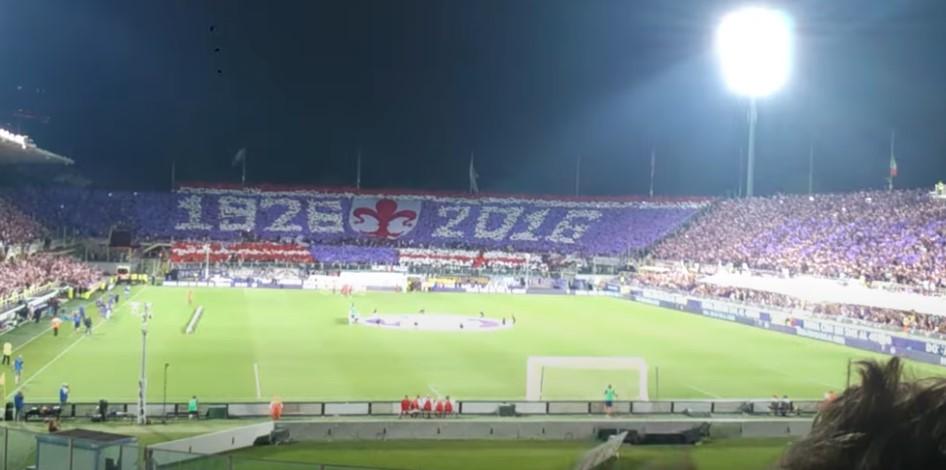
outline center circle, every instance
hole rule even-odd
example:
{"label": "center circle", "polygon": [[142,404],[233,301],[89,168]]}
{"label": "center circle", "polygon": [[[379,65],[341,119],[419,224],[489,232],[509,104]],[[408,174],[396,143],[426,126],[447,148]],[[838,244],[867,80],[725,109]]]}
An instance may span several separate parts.
{"label": "center circle", "polygon": [[512,327],[513,323],[511,319],[502,319],[486,318],[444,314],[425,314],[374,314],[359,319],[357,324],[370,327],[393,329],[421,331],[439,331],[474,332],[495,331]]}

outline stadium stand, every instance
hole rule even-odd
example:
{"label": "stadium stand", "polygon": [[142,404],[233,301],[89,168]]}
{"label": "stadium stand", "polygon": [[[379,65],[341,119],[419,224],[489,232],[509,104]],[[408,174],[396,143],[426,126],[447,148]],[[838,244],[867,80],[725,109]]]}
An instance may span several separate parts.
{"label": "stadium stand", "polygon": [[658,259],[708,264],[732,264],[751,268],[832,277],[864,278],[867,282],[884,281],[931,290],[946,287],[946,205],[922,191],[877,191],[821,195],[810,197],[797,195],[722,201],[678,233],[658,244],[651,254]]}
{"label": "stadium stand", "polygon": [[741,302],[749,305],[775,307],[783,309],[806,309],[815,314],[830,318],[862,323],[915,333],[946,335],[946,317],[901,310],[886,309],[859,305],[817,303],[810,305],[795,297],[778,293],[713,285],[698,282],[698,274],[676,271],[678,272],[644,272],[634,275],[635,284],[645,287],[653,287],[710,298]]}
{"label": "stadium stand", "polygon": [[85,236],[105,236],[112,227],[120,226],[133,230],[140,239],[209,240],[219,241],[254,240],[283,241],[306,240],[314,244],[409,247],[571,253],[587,255],[619,255],[642,252],[710,203],[706,200],[583,200],[499,197],[446,197],[431,193],[391,194],[315,190],[288,192],[202,188],[185,188],[173,193],[118,192],[72,189],[15,189],[6,195],[24,210],[49,226],[66,227]]}
{"label": "stadium stand", "polygon": [[68,257],[45,254],[38,254],[0,263],[0,298],[18,291],[32,287],[61,282],[74,287],[86,287],[101,279],[101,273],[90,266]]}
{"label": "stadium stand", "polygon": [[42,234],[42,227],[32,219],[21,212],[12,204],[0,198],[0,254],[4,253],[3,247],[9,245],[28,242],[39,238]]}

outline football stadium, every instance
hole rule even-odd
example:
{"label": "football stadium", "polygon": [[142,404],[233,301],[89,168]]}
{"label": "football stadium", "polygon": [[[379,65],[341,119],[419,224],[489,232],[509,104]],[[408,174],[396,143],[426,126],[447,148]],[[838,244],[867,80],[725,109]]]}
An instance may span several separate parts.
{"label": "football stadium", "polygon": [[[814,144],[806,140],[807,192],[786,171],[755,180],[756,149],[786,144],[786,124],[765,128],[765,99],[784,91],[809,18],[796,12],[750,6],[705,14],[714,27],[715,67],[739,102],[739,168],[737,189],[704,190],[696,163],[672,167],[655,193],[655,171],[665,161],[652,146],[632,190],[607,190],[608,172],[574,161],[574,192],[532,181],[533,166],[512,162],[525,179],[480,176],[477,168],[510,163],[471,153],[462,157],[462,185],[432,167],[427,175],[403,174],[376,159],[373,184],[362,184],[362,147],[344,171],[335,167],[330,143],[325,157],[278,158],[241,146],[221,165],[200,155],[226,133],[206,122],[239,117],[194,118],[186,127],[220,133],[170,162],[170,185],[142,158],[132,161],[111,145],[155,146],[128,116],[126,136],[97,136],[70,157],[39,147],[73,149],[44,108],[63,113],[39,85],[0,96],[0,115],[14,108],[0,130],[0,387],[4,400],[0,444],[0,470],[511,469],[708,469],[939,468],[942,464],[946,360],[946,184],[938,181],[936,162],[911,161],[931,174],[899,178],[895,130],[880,136],[879,178],[823,173],[815,186]],[[168,11],[214,19],[201,47],[211,44],[210,77],[229,84],[193,99],[217,110],[229,105],[248,78],[228,78],[251,53],[222,57],[249,37],[282,44],[247,3],[243,11],[179,4]],[[326,1],[328,17],[358,14]],[[300,112],[269,103],[266,113]],[[560,4],[549,10],[576,13],[579,6]],[[162,34],[186,30],[156,22]],[[97,153],[119,155],[111,168]],[[172,47],[167,57],[192,57]],[[23,18],[41,6],[21,6]],[[379,15],[392,5],[370,5]]]}

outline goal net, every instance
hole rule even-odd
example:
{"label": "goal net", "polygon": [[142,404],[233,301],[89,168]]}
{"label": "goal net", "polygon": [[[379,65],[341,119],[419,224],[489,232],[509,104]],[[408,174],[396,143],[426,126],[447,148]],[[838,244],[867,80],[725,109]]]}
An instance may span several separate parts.
{"label": "goal net", "polygon": [[601,399],[605,388],[609,384],[614,384],[620,400],[649,400],[648,389],[648,366],[644,359],[636,357],[531,356],[527,359],[526,400],[535,401],[545,399]]}

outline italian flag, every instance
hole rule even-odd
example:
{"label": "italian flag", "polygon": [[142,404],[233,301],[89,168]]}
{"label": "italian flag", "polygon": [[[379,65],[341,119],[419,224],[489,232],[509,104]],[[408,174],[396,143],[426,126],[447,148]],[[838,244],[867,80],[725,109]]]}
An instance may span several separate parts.
{"label": "italian flag", "polygon": [[898,173],[897,161],[893,153],[892,152],[890,156],[889,167],[889,173],[891,178],[897,177]]}

